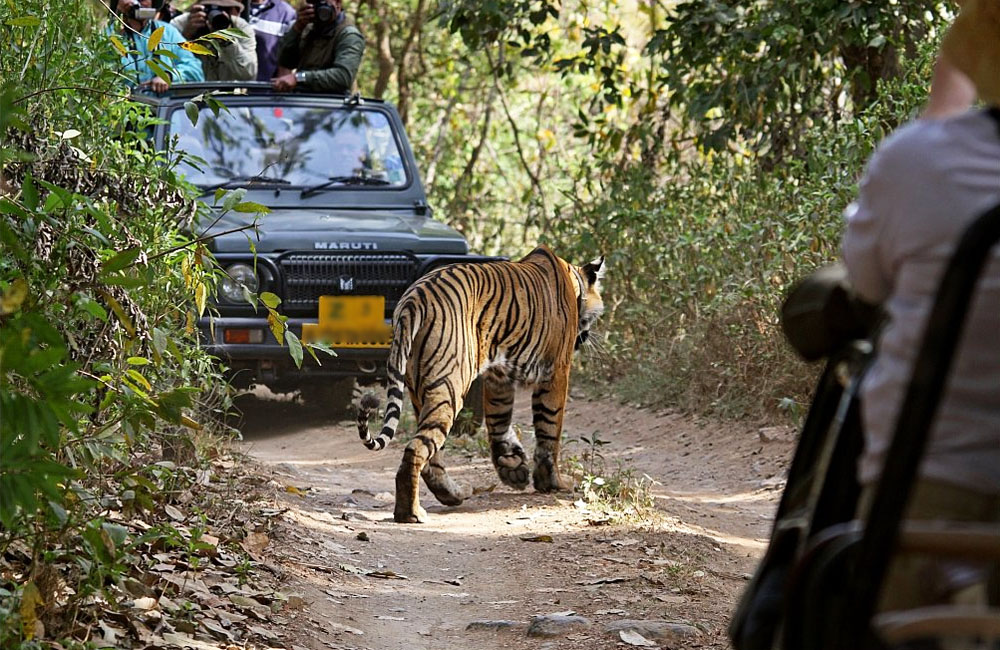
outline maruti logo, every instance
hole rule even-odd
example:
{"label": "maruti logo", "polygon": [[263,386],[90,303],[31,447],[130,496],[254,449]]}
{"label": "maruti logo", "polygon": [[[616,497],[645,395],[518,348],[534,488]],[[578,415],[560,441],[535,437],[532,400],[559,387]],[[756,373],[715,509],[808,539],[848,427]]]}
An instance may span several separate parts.
{"label": "maruti logo", "polygon": [[341,276],[339,279],[339,286],[341,291],[354,291],[354,278],[347,276]]}
{"label": "maruti logo", "polygon": [[314,249],[319,250],[377,250],[378,246],[377,242],[332,242],[316,241],[314,244]]}

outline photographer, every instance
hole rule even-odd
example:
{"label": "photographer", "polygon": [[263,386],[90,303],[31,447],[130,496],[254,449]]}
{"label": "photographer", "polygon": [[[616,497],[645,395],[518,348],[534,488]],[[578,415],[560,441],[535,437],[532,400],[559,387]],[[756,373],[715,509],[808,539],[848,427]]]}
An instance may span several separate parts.
{"label": "photographer", "polygon": [[180,15],[171,22],[189,41],[223,29],[234,28],[246,34],[231,41],[214,40],[213,45],[217,47],[217,55],[198,55],[203,65],[206,81],[247,81],[256,79],[258,65],[256,53],[256,44],[253,28],[239,15],[243,7],[239,0],[214,0],[192,5],[187,13]]}
{"label": "photographer", "polygon": [[299,86],[303,86],[311,90],[340,94],[346,94],[352,91],[365,46],[365,38],[342,9],[341,0],[307,0],[299,10],[296,21],[279,42],[279,66],[297,71],[274,78],[271,83],[277,91],[289,91]]}
{"label": "photographer", "polygon": [[[120,58],[124,73],[133,77],[139,88],[148,89],[157,94],[166,92],[173,81],[188,82],[204,81],[204,77],[201,62],[191,53],[179,46],[185,40],[178,30],[169,24],[153,19],[157,12],[152,6],[152,0],[117,0],[116,15],[107,29],[109,33],[117,33],[129,51]],[[153,55],[148,45],[151,36],[158,28],[163,28],[162,38],[156,49],[172,53],[175,57]],[[147,62],[154,59],[160,68],[171,73],[173,78],[164,80],[151,69]]]}
{"label": "photographer", "polygon": [[278,67],[278,44],[280,39],[291,27],[296,20],[296,11],[284,0],[251,0],[250,9],[250,23],[254,27],[257,44],[258,70],[257,81],[269,81],[274,77]]}

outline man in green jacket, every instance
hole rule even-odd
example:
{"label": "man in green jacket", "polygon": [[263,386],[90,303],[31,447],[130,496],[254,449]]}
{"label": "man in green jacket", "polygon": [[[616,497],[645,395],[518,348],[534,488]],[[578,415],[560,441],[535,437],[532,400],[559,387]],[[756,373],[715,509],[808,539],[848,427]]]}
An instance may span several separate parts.
{"label": "man in green jacket", "polygon": [[271,80],[273,87],[279,91],[289,91],[300,86],[310,90],[340,94],[348,94],[354,90],[356,77],[365,46],[365,38],[343,10],[341,0],[307,0],[299,10],[296,21],[281,39],[278,45],[278,62],[280,67],[295,71],[282,74]]}

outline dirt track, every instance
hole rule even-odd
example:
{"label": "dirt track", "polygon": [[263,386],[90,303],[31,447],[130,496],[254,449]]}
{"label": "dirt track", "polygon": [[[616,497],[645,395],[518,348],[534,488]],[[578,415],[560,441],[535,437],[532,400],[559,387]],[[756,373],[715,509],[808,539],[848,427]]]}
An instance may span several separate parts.
{"label": "dirt track", "polygon": [[[578,495],[547,495],[514,491],[501,484],[455,508],[442,507],[423,489],[420,500],[432,517],[425,525],[402,525],[391,522],[393,479],[403,448],[398,440],[378,454],[361,446],[352,421],[333,421],[321,411],[263,397],[245,400],[244,449],[272,469],[284,496],[286,510],[272,536],[268,554],[282,565],[290,579],[285,591],[301,594],[307,604],[284,635],[285,647],[399,649],[408,648],[605,648],[626,645],[619,633],[606,631],[604,626],[624,619],[663,620],[686,625],[661,631],[659,647],[725,648],[728,615],[764,547],[791,445],[787,440],[764,442],[753,426],[699,423],[681,415],[652,413],[607,401],[576,399],[569,404],[564,437],[589,436],[595,432],[610,443],[601,449],[611,470],[620,463],[655,479],[656,516],[637,524],[594,525],[594,518],[573,504]],[[499,483],[487,458],[453,449],[446,456],[450,474],[459,480],[484,489]],[[532,616],[569,612],[585,617],[591,624],[561,626],[551,638],[526,635]],[[515,422],[530,433],[530,401],[519,395]],[[508,621],[487,629],[466,629],[472,621]],[[580,444],[564,447],[563,456],[582,453]],[[531,536],[551,536],[551,542],[522,541]]]}

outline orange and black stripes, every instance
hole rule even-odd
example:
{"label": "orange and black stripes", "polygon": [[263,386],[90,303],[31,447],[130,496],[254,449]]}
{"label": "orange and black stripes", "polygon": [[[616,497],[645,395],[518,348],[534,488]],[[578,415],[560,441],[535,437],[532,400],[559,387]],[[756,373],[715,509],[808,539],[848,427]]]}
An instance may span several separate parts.
{"label": "orange and black stripes", "polygon": [[362,400],[358,419],[359,435],[369,449],[382,450],[393,437],[400,419],[404,389],[408,389],[418,411],[418,432],[406,449],[397,479],[396,521],[420,521],[423,515],[416,497],[417,477],[422,476],[439,500],[446,503],[462,502],[458,488],[447,476],[438,454],[474,379],[485,372],[484,404],[494,462],[502,480],[523,489],[528,483],[527,459],[510,426],[514,384],[533,385],[534,424],[537,437],[535,487],[548,490],[561,487],[556,465],[571,359],[582,325],[587,329],[602,308],[596,282],[603,260],[591,272],[571,266],[541,246],[520,261],[443,267],[421,278],[408,289],[397,306],[393,317],[394,335],[388,359],[388,400],[380,434],[373,438],[368,431],[368,419],[379,403],[371,394]]}

